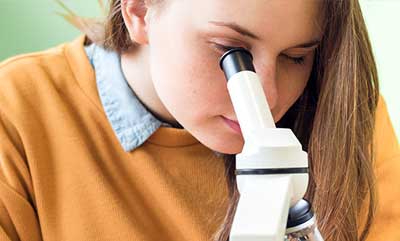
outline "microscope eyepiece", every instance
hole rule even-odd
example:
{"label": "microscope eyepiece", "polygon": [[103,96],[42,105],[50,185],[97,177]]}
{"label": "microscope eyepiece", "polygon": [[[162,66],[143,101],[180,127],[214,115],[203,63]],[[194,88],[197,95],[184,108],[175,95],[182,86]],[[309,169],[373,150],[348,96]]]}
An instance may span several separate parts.
{"label": "microscope eyepiece", "polygon": [[220,59],[220,68],[224,71],[227,81],[235,74],[239,72],[247,70],[247,71],[251,71],[255,72],[255,69],[253,65],[253,57],[251,53],[247,50],[243,48],[234,48],[223,54],[223,55]]}

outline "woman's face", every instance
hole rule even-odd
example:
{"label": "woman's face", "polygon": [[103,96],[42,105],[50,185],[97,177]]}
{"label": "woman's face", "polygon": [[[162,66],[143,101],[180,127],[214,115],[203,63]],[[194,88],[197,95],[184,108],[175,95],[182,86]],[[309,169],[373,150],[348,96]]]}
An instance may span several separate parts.
{"label": "woman's face", "polygon": [[[149,21],[148,30],[150,72],[154,87],[160,99],[172,116],[201,142],[209,148],[218,152],[230,154],[238,153],[242,150],[244,142],[242,135],[229,127],[222,118],[225,117],[233,120],[237,120],[227,88],[227,82],[219,65],[219,59],[225,51],[223,46],[242,47],[249,49],[253,55],[255,69],[259,76],[275,122],[279,120],[302,93],[309,78],[313,63],[315,45],[321,38],[319,27],[319,1],[311,0],[293,0],[289,1],[273,0],[207,0],[197,1],[173,0],[154,21]],[[307,44],[311,46],[298,46]]]}

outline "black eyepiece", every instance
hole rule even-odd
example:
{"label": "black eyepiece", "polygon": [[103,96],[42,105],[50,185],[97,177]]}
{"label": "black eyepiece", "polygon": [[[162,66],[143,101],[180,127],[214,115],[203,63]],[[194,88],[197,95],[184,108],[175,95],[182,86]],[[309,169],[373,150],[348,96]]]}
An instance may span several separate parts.
{"label": "black eyepiece", "polygon": [[251,71],[255,72],[255,69],[253,63],[253,57],[251,53],[247,50],[243,48],[234,48],[223,54],[223,55],[220,59],[220,67],[224,72],[227,80],[229,81],[230,78],[235,74],[239,72],[247,70],[247,71]]}

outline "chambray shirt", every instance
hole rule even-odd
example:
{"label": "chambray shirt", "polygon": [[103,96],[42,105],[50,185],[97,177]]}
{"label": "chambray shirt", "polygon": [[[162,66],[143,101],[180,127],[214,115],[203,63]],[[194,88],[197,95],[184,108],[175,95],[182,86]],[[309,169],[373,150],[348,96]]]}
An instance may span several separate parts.
{"label": "chambray shirt", "polygon": [[95,43],[85,47],[86,53],[94,69],[96,78],[98,92],[106,115],[121,145],[126,152],[131,151],[142,144],[161,126],[173,127],[169,124],[161,121],[154,116],[140,101],[134,92],[129,86],[123,73],[121,67],[120,55],[115,52],[107,51]]}

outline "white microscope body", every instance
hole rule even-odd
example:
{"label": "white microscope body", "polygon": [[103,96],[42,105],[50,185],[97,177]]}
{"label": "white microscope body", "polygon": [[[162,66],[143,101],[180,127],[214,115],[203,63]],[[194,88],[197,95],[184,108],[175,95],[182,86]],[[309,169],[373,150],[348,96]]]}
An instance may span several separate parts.
{"label": "white microscope body", "polygon": [[290,129],[276,128],[268,103],[258,76],[253,69],[251,53],[247,55],[239,50],[229,50],[221,59],[220,64],[228,80],[228,88],[235,111],[240,125],[244,140],[244,146],[242,152],[236,155],[236,170],[237,184],[240,197],[230,235],[230,241],[281,241],[285,239],[289,209],[304,197],[308,184],[308,160],[307,153],[303,151],[299,141]]}

